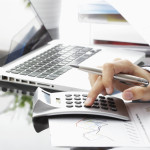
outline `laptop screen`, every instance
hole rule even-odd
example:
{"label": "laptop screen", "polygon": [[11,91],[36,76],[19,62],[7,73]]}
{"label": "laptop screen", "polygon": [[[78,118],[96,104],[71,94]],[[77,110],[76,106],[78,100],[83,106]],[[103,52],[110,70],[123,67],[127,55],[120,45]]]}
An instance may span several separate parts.
{"label": "laptop screen", "polygon": [[[53,39],[57,39],[58,35],[58,28],[55,26],[51,27],[51,29],[47,30],[45,27],[38,14],[38,12],[34,11],[38,9],[33,7],[37,7],[39,6],[37,5],[42,3],[42,1],[46,1],[48,0],[43,0],[39,1],[35,0],[32,0],[28,2],[32,3],[28,9],[31,9],[33,12],[35,16],[31,21],[27,22],[23,28],[14,35],[11,41],[10,48],[8,52],[4,55],[2,56],[1,54],[0,62],[0,66],[2,66],[11,62],[32,51],[44,45]],[[54,21],[54,19],[56,20],[58,18],[53,18]],[[49,0],[47,1],[51,2],[53,1]],[[61,0],[55,0],[59,2]],[[55,5],[56,7],[59,5]],[[59,8],[55,9],[58,10]],[[22,17],[24,17],[23,15]],[[41,3],[38,3],[39,2]]]}

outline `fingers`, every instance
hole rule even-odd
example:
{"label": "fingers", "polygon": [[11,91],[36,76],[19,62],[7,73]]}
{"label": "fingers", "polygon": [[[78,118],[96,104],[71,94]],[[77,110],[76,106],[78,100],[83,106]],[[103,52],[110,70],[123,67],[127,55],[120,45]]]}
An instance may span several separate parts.
{"label": "fingers", "polygon": [[[99,75],[94,74],[90,73],[87,75],[89,75],[89,79],[91,86],[92,87],[97,79]],[[101,68],[101,66],[96,66],[99,68]]]}
{"label": "fingers", "polygon": [[107,93],[107,94],[111,94],[113,91],[113,77],[115,73],[114,66],[112,63],[107,63],[103,65],[103,75],[102,73],[103,77],[102,76],[103,80],[102,80]]}
{"label": "fingers", "polygon": [[134,68],[135,67],[130,61],[126,60],[117,60],[111,63],[105,63],[103,66],[103,73],[102,77],[103,75],[102,81],[107,93],[108,94],[112,94],[113,90],[113,76],[116,74],[120,73],[124,73],[133,74]]}
{"label": "fingers", "polygon": [[89,79],[91,86],[92,87],[97,79],[98,77],[98,75],[93,74],[89,73]]}
{"label": "fingers", "polygon": [[130,87],[129,86],[119,82],[118,80],[114,80],[113,78],[115,74],[122,73],[129,74],[137,76],[142,77],[150,81],[150,74],[141,68],[133,64],[129,61],[128,60],[124,60],[116,59],[114,62],[110,63],[105,63],[103,66],[103,70],[102,77],[97,75],[90,74],[89,77],[89,78],[92,88],[88,95],[86,102],[85,100],[85,105],[89,106],[92,105],[97,97],[97,95],[101,93],[101,94],[105,95],[108,94],[112,94],[114,88],[119,89],[117,90],[123,91],[123,93],[122,95],[125,100],[134,100],[138,99],[145,100],[149,100],[150,98],[150,86],[148,87],[142,87],[138,86]]}
{"label": "fingers", "polygon": [[101,91],[105,92],[104,89],[104,87],[102,83],[102,77],[100,76],[99,75],[93,86],[91,90],[88,94],[87,100],[86,100],[84,104],[87,106],[91,106],[93,104],[99,93],[103,92]]}
{"label": "fingers", "polygon": [[132,87],[126,90],[122,93],[122,97],[126,100],[138,100],[138,99],[146,101],[146,100],[150,100],[150,85],[149,87],[145,87],[135,86],[136,87]]}

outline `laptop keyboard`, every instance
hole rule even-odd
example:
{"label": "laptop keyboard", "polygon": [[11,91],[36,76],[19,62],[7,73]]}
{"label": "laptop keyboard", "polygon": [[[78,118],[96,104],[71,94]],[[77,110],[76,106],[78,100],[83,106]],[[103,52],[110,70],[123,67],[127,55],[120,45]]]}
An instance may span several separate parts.
{"label": "laptop keyboard", "polygon": [[77,46],[68,46],[60,44],[40,54],[35,57],[7,71],[7,72],[11,73],[18,74],[35,77],[48,79],[53,80],[55,79],[64,73],[71,69],[70,64],[78,64],[82,62],[93,55],[100,51],[100,49],[96,50],[93,50],[92,48]]}

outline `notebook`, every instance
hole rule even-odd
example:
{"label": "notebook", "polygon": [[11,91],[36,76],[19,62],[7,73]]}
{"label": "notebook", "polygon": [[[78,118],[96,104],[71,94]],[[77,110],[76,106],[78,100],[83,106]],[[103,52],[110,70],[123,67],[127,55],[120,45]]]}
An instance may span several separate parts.
{"label": "notebook", "polygon": [[[70,67],[70,64],[78,64],[94,66],[102,66],[105,62],[109,62],[116,58],[128,59],[129,60],[136,64],[138,64],[145,55],[144,53],[135,51],[125,48],[116,48],[104,46],[97,46],[77,45],[73,45],[69,42],[63,43],[59,38],[58,34],[59,26],[54,26],[54,19],[59,25],[58,21],[61,14],[55,11],[61,9],[59,3],[63,3],[63,1],[57,0],[39,0],[38,2],[35,0],[31,0],[31,6],[36,16],[26,27],[15,35],[12,41],[11,47],[9,53],[4,57],[0,61],[1,65],[0,78],[1,81],[15,83],[23,85],[28,85],[36,87],[40,87],[56,91],[88,91],[91,87],[88,78],[88,74],[86,73]],[[50,6],[55,10],[51,15],[56,17],[50,17],[49,23],[50,29],[44,28],[46,26],[41,17],[41,15],[38,11],[39,7],[45,2],[49,2]],[[56,9],[53,7],[57,7]]]}

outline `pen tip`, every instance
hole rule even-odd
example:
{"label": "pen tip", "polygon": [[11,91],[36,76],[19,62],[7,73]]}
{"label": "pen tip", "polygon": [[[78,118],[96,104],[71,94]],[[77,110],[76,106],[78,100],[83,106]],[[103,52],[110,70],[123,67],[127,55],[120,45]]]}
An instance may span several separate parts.
{"label": "pen tip", "polygon": [[79,68],[79,66],[77,65],[72,65],[74,64],[70,65],[70,66],[75,68]]}

